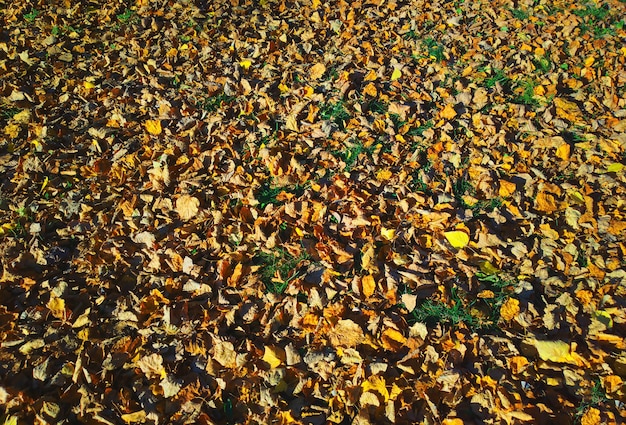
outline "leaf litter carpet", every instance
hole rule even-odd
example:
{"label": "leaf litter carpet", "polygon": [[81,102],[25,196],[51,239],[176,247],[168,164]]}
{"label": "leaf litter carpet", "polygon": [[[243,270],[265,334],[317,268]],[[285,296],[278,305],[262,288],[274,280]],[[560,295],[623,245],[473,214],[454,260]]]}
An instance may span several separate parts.
{"label": "leaf litter carpet", "polygon": [[621,1],[382,1],[135,1],[0,2],[0,423],[175,424],[580,424],[621,423],[626,419],[625,185],[626,145],[626,5]]}

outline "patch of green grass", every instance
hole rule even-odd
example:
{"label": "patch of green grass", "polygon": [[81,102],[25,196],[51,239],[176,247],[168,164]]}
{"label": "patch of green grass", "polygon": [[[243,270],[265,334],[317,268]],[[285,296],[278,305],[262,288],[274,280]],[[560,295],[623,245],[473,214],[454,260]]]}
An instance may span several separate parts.
{"label": "patch of green grass", "polygon": [[233,96],[229,96],[224,93],[220,93],[220,94],[213,96],[208,97],[198,102],[197,106],[207,112],[216,112],[226,104],[232,103],[237,98]]}
{"label": "patch of green grass", "polygon": [[538,60],[534,61],[535,66],[537,70],[541,71],[543,73],[548,73],[552,68],[552,63],[550,59],[547,55],[540,57]]}
{"label": "patch of green grass", "polygon": [[298,269],[298,267],[302,261],[309,259],[309,256],[304,251],[297,257],[295,257],[285,250],[281,248],[277,248],[270,252],[260,252],[254,258],[254,262],[260,265],[259,273],[266,290],[271,293],[280,294],[284,293],[290,282],[303,275]]}
{"label": "patch of green grass", "polygon": [[257,194],[256,193],[256,198],[259,203],[260,208],[263,209],[268,205],[282,205],[284,202],[277,199],[277,197],[282,191],[294,194],[296,196],[301,196],[304,192],[305,186],[297,184],[292,187],[283,187],[273,186],[270,179],[262,184]]}
{"label": "patch of green grass", "polygon": [[486,298],[476,299],[472,304],[472,306],[480,302],[486,305],[488,310],[488,315],[487,322],[489,323],[496,324],[500,319],[500,308],[511,293],[514,287],[514,282],[504,279],[498,274],[489,274],[481,272],[476,273],[476,277],[480,283],[484,284],[494,294],[493,298]]}
{"label": "patch of green grass", "polygon": [[410,323],[421,322],[429,325],[433,325],[437,323],[449,324],[455,326],[464,322],[467,326],[472,327],[479,325],[478,319],[471,314],[469,305],[464,305],[457,294],[457,290],[453,287],[451,290],[451,302],[449,306],[446,302],[439,301],[427,300],[415,308],[409,316],[408,320]]}
{"label": "patch of green grass", "polygon": [[524,21],[530,18],[530,13],[526,10],[518,8],[514,9],[510,9],[512,16],[516,19]]}
{"label": "patch of green grass", "polygon": [[23,18],[30,23],[31,23],[36,19],[40,12],[35,9],[31,9],[31,11],[30,12],[23,15]]}
{"label": "patch of green grass", "polygon": [[538,99],[535,97],[534,90],[537,84],[531,80],[525,80],[518,85],[516,89],[519,93],[518,95],[513,97],[512,102],[526,105],[532,108],[536,108],[541,105]]}
{"label": "patch of green grass", "polygon": [[5,119],[9,120],[12,118],[20,112],[21,112],[21,109],[6,106],[2,106],[0,109],[0,116]]}
{"label": "patch of green grass", "polygon": [[460,204],[462,208],[471,210],[475,216],[483,212],[490,212],[503,205],[503,201],[499,196],[488,200],[479,200],[470,206],[463,198],[466,194],[472,196],[477,192],[469,181],[462,177],[453,182],[452,187],[453,195],[456,201]]}
{"label": "patch of green grass", "polygon": [[116,15],[117,18],[121,23],[126,24],[130,22],[133,17],[134,13],[134,11],[128,8],[127,8],[121,13]]}
{"label": "patch of green grass", "polygon": [[333,156],[334,155],[342,160],[345,164],[344,171],[349,171],[355,164],[358,158],[361,153],[371,153],[374,146],[367,148],[359,141],[352,141],[347,143],[344,150],[338,151],[333,152]]}
{"label": "patch of green grass", "polygon": [[444,47],[431,37],[430,37],[424,40],[424,45],[427,49],[428,53],[428,56],[434,58],[437,62],[441,62],[445,58],[444,53]]}
{"label": "patch of green grass", "polygon": [[402,120],[399,114],[392,113],[388,115],[390,116],[389,117],[393,123],[396,131],[400,130],[403,126],[407,124],[409,122],[406,120]]}
{"label": "patch of green grass", "polygon": [[491,88],[499,84],[504,87],[510,86],[511,80],[506,74],[504,70],[496,68],[492,69],[484,67],[486,68],[479,68],[479,71],[486,72],[491,71],[492,73],[484,80],[484,84],[487,88]]}
{"label": "patch of green grass", "polygon": [[381,101],[377,99],[373,99],[369,104],[369,111],[373,113],[384,114],[386,113],[388,109],[388,105],[384,102]]}
{"label": "patch of green grass", "polygon": [[422,136],[425,131],[433,127],[434,125],[433,121],[431,120],[430,120],[425,123],[417,127],[411,128],[407,133],[407,135],[412,136]]}
{"label": "patch of green grass", "polygon": [[341,128],[343,129],[345,126],[345,121],[350,120],[350,115],[345,106],[344,102],[340,100],[336,102],[331,102],[323,104],[320,108],[320,118],[323,120],[331,120]]}
{"label": "patch of green grass", "polygon": [[584,397],[580,404],[576,410],[576,423],[580,423],[583,416],[588,409],[594,407],[598,407],[605,403],[609,401],[609,399],[606,394],[599,379],[597,379],[594,385],[591,389],[588,396]]}
{"label": "patch of green grass", "polygon": [[408,40],[416,40],[420,38],[422,36],[414,30],[410,30],[402,36],[402,37]]}

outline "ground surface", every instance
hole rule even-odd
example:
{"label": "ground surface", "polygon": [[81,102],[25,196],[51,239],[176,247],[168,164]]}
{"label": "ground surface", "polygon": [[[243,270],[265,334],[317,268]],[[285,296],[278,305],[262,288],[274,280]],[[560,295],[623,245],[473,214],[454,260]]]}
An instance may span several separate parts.
{"label": "ground surface", "polygon": [[232,2],[140,1],[130,2],[0,2],[0,274],[0,422],[14,423],[359,423],[510,423],[618,423],[625,420],[626,336],[625,190],[626,138],[626,5],[622,2],[472,1]]}

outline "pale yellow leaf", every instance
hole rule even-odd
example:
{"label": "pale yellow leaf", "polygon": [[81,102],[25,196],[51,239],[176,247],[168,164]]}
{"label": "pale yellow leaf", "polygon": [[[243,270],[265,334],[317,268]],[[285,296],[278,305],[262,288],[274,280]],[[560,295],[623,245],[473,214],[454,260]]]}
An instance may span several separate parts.
{"label": "pale yellow leaf", "polygon": [[141,410],[136,412],[121,415],[121,419],[127,424],[136,423],[141,423],[145,422],[147,415],[145,411]]}
{"label": "pale yellow leaf", "polygon": [[161,355],[157,353],[153,353],[143,357],[135,363],[137,367],[138,366],[145,375],[149,378],[156,377],[163,378],[167,375],[163,364],[163,359]]}
{"label": "pale yellow leaf", "polygon": [[386,382],[384,378],[378,375],[370,376],[368,380],[363,382],[362,387],[363,392],[374,392],[379,394],[383,399],[385,403],[389,400],[389,393],[386,387]]}
{"label": "pale yellow leaf", "polygon": [[309,69],[309,75],[310,79],[315,80],[317,80],[322,77],[326,70],[326,66],[322,63],[318,63],[314,65]]}
{"label": "pale yellow leaf", "polygon": [[391,76],[391,81],[395,81],[399,79],[402,75],[401,69],[395,68],[394,69]]}
{"label": "pale yellow leaf", "polygon": [[616,173],[621,172],[624,167],[624,164],[618,163],[611,163],[607,168],[607,172],[611,173]]}
{"label": "pale yellow leaf", "polygon": [[390,241],[395,237],[395,229],[391,228],[389,228],[381,227],[381,234],[382,236],[385,240]]}
{"label": "pale yellow leaf", "polygon": [[200,202],[197,198],[186,194],[179,197],[176,201],[176,211],[179,215],[182,220],[188,220],[194,217],[198,214]]}
{"label": "pale yellow leaf", "polygon": [[330,332],[329,336],[329,340],[332,346],[336,347],[340,346],[347,347],[354,347],[362,343],[364,339],[364,333],[361,327],[353,321],[349,319],[339,320],[335,326]]}

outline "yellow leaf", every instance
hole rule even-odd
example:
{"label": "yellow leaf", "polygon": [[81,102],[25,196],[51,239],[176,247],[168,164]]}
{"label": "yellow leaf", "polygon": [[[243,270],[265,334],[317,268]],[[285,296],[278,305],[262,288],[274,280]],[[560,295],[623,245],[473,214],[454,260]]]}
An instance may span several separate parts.
{"label": "yellow leaf", "polygon": [[613,393],[617,391],[622,387],[623,381],[620,377],[621,376],[614,375],[610,375],[603,378],[603,382],[605,390],[608,393]]}
{"label": "yellow leaf", "polygon": [[447,418],[442,421],[442,425],[463,425],[464,423],[462,419],[458,418]]}
{"label": "yellow leaf", "polygon": [[95,84],[93,82],[89,81],[85,81],[83,84],[84,88],[87,89],[91,89],[95,87]]}
{"label": "yellow leaf", "polygon": [[146,412],[143,410],[141,410],[136,412],[121,415],[121,418],[124,422],[128,424],[133,423],[144,423],[147,416]]}
{"label": "yellow leaf", "polygon": [[10,416],[6,418],[4,422],[4,425],[18,425],[18,418],[15,416]]}
{"label": "yellow leaf", "polygon": [[244,69],[245,70],[249,69],[252,63],[251,60],[247,59],[246,59],[239,62],[240,67]]}
{"label": "yellow leaf", "polygon": [[514,298],[510,298],[501,305],[500,311],[500,315],[504,320],[509,321],[516,317],[520,311],[519,304],[519,300]]}
{"label": "yellow leaf", "polygon": [[266,346],[264,352],[262,360],[268,363],[272,367],[270,368],[275,368],[281,365],[285,361],[286,355],[285,351],[281,347],[276,347]]}
{"label": "yellow leaf", "polygon": [[50,310],[53,316],[58,319],[66,319],[65,303],[63,299],[58,297],[52,297],[47,304],[47,306]]}
{"label": "yellow leaf", "polygon": [[394,68],[394,70],[392,73],[391,77],[391,81],[395,81],[399,79],[402,75],[402,73],[400,69],[396,68]]}
{"label": "yellow leaf", "polygon": [[533,338],[525,341],[535,347],[538,355],[541,360],[559,363],[566,363],[580,366],[584,365],[584,362],[580,355],[576,353],[569,343],[563,341],[537,340]]}
{"label": "yellow leaf", "polygon": [[153,135],[158,135],[162,132],[161,121],[159,120],[147,120],[145,123],[145,127],[148,132],[149,133]]}
{"label": "yellow leaf", "polygon": [[444,235],[452,247],[459,249],[464,247],[468,244],[470,239],[468,234],[462,231],[449,231],[444,233]]}
{"label": "yellow leaf", "polygon": [[363,382],[362,386],[363,392],[376,392],[381,395],[386,403],[389,399],[389,393],[386,387],[385,379],[377,375],[372,375],[367,381]]}
{"label": "yellow leaf", "polygon": [[607,167],[607,172],[611,172],[616,173],[621,172],[624,167],[624,165],[620,163],[613,163]]}
{"label": "yellow leaf", "polygon": [[449,120],[453,118],[457,115],[455,110],[452,104],[447,104],[444,108],[440,113],[440,117]]}
{"label": "yellow leaf", "polygon": [[596,59],[592,56],[590,56],[585,59],[584,63],[586,67],[590,67],[594,64],[595,60]]}
{"label": "yellow leaf", "polygon": [[378,95],[376,87],[374,83],[373,82],[369,82],[363,89],[363,94],[375,97]]}
{"label": "yellow leaf", "polygon": [[376,283],[372,275],[367,275],[362,278],[361,282],[363,295],[367,297],[371,297],[375,291],[376,287]]}
{"label": "yellow leaf", "polygon": [[516,185],[515,183],[504,180],[500,180],[499,183],[499,193],[498,191],[499,196],[505,198],[509,196],[514,193],[516,189]]}
{"label": "yellow leaf", "polygon": [[559,146],[556,151],[556,156],[562,160],[565,161],[569,160],[570,155],[571,151],[571,148],[569,144],[566,143]]}
{"label": "yellow leaf", "polygon": [[509,364],[511,371],[515,374],[522,372],[529,363],[528,359],[526,357],[520,356],[514,356],[510,358],[509,359]]}
{"label": "yellow leaf", "polygon": [[482,272],[486,274],[491,275],[497,274],[500,270],[496,267],[489,261],[482,261],[479,266]]}
{"label": "yellow leaf", "polygon": [[613,327],[613,321],[610,313],[605,310],[596,310],[593,314],[595,319],[602,323],[606,326],[607,330]]}
{"label": "yellow leaf", "polygon": [[581,204],[585,204],[585,200],[583,195],[578,191],[572,191],[568,193],[569,197],[576,203]]}
{"label": "yellow leaf", "polygon": [[397,330],[392,328],[387,328],[381,335],[381,340],[383,348],[394,351],[400,349],[405,343],[407,339],[402,333]]}
{"label": "yellow leaf", "polygon": [[320,0],[312,0],[312,8],[315,9],[316,9],[320,6],[321,2]]}
{"label": "yellow leaf", "polygon": [[315,80],[317,80],[322,77],[323,74],[325,73],[326,69],[325,65],[322,63],[317,63],[311,67],[309,71],[309,75],[310,79]]}
{"label": "yellow leaf", "polygon": [[395,229],[389,228],[381,227],[381,234],[384,239],[388,241],[394,240],[393,239],[395,235]]}
{"label": "yellow leaf", "polygon": [[379,181],[385,181],[389,179],[393,174],[390,170],[385,169],[381,169],[376,175],[376,179]]}

